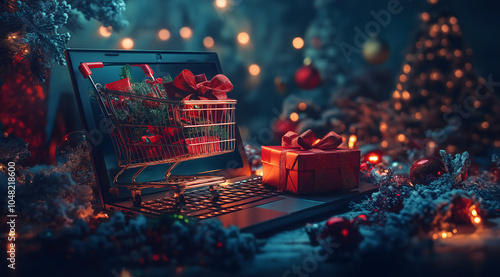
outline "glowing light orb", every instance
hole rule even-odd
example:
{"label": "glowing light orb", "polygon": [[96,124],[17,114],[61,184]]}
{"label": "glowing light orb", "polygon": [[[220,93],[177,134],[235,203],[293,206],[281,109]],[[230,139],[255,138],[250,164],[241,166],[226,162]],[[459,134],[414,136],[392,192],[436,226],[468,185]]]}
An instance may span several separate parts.
{"label": "glowing light orb", "polygon": [[244,45],[248,44],[250,40],[250,37],[248,33],[244,32],[240,32],[237,36],[237,40],[239,44]]}
{"label": "glowing light orb", "polygon": [[292,43],[294,48],[299,49],[301,49],[304,45],[304,41],[301,37],[297,37],[293,39]]}
{"label": "glowing light orb", "polygon": [[257,64],[253,64],[249,66],[249,70],[248,68],[250,74],[254,76],[258,75],[260,72],[260,68]]}
{"label": "glowing light orb", "polygon": [[214,39],[212,37],[208,36],[203,39],[203,44],[206,48],[210,48],[214,46]]}
{"label": "glowing light orb", "polygon": [[184,39],[188,39],[191,38],[192,34],[192,32],[191,28],[187,27],[182,27],[179,32],[181,37]]}
{"label": "glowing light orb", "polygon": [[127,49],[132,49],[134,45],[134,41],[130,38],[124,38],[121,42],[122,48]]}
{"label": "glowing light orb", "polygon": [[164,40],[165,41],[169,39],[170,38],[170,34],[169,30],[165,29],[162,29],[158,32],[158,36],[160,40]]}
{"label": "glowing light orb", "polygon": [[106,26],[101,26],[99,29],[99,34],[103,37],[108,37],[112,34],[113,28],[111,26],[105,27]]}

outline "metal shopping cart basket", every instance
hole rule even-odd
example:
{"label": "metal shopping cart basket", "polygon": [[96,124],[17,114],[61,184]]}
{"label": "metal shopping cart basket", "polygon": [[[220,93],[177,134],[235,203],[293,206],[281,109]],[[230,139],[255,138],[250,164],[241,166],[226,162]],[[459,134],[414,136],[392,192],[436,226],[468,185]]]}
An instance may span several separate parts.
{"label": "metal shopping cart basket", "polygon": [[[146,95],[140,95],[133,92],[125,92],[110,89],[95,83],[92,78],[91,68],[101,68],[106,65],[100,62],[81,63],[79,69],[84,78],[89,79],[95,91],[98,104],[105,120],[111,137],[118,164],[121,168],[113,180],[114,187],[127,187],[131,192],[133,204],[140,207],[142,201],[141,190],[145,188],[167,188],[174,191],[174,198],[177,205],[185,204],[184,189],[207,186],[211,192],[213,202],[219,199],[218,185],[225,181],[223,177],[217,176],[171,176],[172,169],[183,161],[202,158],[232,152],[235,148],[235,112],[236,100],[179,100],[165,99],[165,93],[161,87],[161,79],[156,79],[150,67],[145,64],[131,66],[139,66],[152,81],[147,81],[151,87],[151,92]],[[172,163],[166,172],[163,180],[155,181],[137,182],[137,178],[148,166]],[[121,181],[119,177],[127,170],[132,168],[140,168],[129,181]]]}

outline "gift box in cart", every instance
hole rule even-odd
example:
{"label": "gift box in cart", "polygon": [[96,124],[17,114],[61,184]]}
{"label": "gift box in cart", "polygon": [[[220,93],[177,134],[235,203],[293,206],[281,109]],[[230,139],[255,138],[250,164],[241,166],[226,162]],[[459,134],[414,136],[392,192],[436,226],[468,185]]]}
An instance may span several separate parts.
{"label": "gift box in cart", "polygon": [[[172,82],[163,83],[162,78],[154,78],[152,69],[146,64],[131,65],[140,67],[151,80],[146,80],[151,92],[144,94],[135,93],[127,78],[103,86],[93,81],[91,69],[106,67],[105,63],[97,62],[81,63],[79,69],[84,78],[89,79],[95,91],[99,107],[107,124],[120,170],[113,179],[113,186],[129,188],[134,205],[140,206],[142,201],[141,190],[145,188],[167,188],[174,191],[175,202],[179,205],[185,203],[184,193],[185,189],[207,186],[212,194],[212,200],[217,201],[219,197],[217,188],[219,184],[225,181],[221,176],[174,176],[170,173],[180,162],[228,153],[233,151],[236,145],[235,134],[235,112],[236,100],[228,99],[224,94],[232,89],[232,85],[224,75],[216,76],[210,81],[200,75],[195,76],[186,69]],[[147,167],[160,164],[171,164],[164,176],[164,180],[140,182],[136,179]],[[125,171],[132,168],[139,168],[130,180],[123,181],[119,178]]]}

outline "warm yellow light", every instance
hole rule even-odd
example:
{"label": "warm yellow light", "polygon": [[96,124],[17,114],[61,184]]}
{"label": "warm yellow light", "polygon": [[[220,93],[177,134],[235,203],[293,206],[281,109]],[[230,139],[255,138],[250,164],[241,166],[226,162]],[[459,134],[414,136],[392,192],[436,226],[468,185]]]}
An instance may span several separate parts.
{"label": "warm yellow light", "polygon": [[457,21],[456,17],[452,17],[454,16],[450,17],[449,22],[452,24],[456,24],[457,22]]}
{"label": "warm yellow light", "polygon": [[430,4],[435,4],[439,1],[437,0],[428,0],[426,1]]}
{"label": "warm yellow light", "polygon": [[221,9],[222,9],[226,8],[228,3],[227,4],[227,0],[215,0],[215,6]]}
{"label": "warm yellow light", "polygon": [[369,158],[368,156],[368,161],[372,163],[378,163],[379,159],[380,159],[378,155],[374,154],[370,154]]}
{"label": "warm yellow light", "polygon": [[348,144],[349,148],[353,148],[357,140],[357,139],[356,135],[352,135],[349,137]]}
{"label": "warm yellow light", "polygon": [[385,122],[381,122],[379,128],[380,131],[382,132],[386,132],[388,128],[388,126]]}
{"label": "warm yellow light", "polygon": [[407,139],[406,138],[404,134],[399,134],[397,138],[399,140],[397,141],[403,142]]}
{"label": "warm yellow light", "polygon": [[415,114],[415,118],[418,120],[422,119],[422,114],[420,112],[416,112]]}
{"label": "warm yellow light", "polygon": [[400,110],[402,107],[401,103],[400,102],[396,102],[394,105],[394,106],[396,110]]}
{"label": "warm yellow light", "polygon": [[112,30],[113,30],[111,26],[105,27],[106,26],[102,26],[99,28],[99,32],[102,37],[108,37],[112,34]]}
{"label": "warm yellow light", "polygon": [[458,69],[455,71],[455,75],[457,78],[461,78],[463,75],[463,74],[462,70]]}
{"label": "warm yellow light", "polygon": [[405,74],[408,74],[410,72],[411,68],[412,67],[408,64],[406,64],[405,66],[404,64],[403,70]]}
{"label": "warm yellow light", "polygon": [[448,53],[447,52],[446,49],[442,48],[441,50],[440,48],[439,55],[444,56]]}
{"label": "warm yellow light", "polygon": [[446,84],[446,85],[448,88],[452,88],[453,86],[453,82],[452,81],[448,81]]}
{"label": "warm yellow light", "polygon": [[300,104],[299,102],[298,108],[302,111],[306,110],[307,108],[307,104],[305,102],[301,102]]}
{"label": "warm yellow light", "polygon": [[264,169],[260,168],[256,170],[255,174],[261,176],[263,176],[263,170]]}
{"label": "warm yellow light", "polygon": [[421,19],[425,22],[427,22],[430,18],[430,17],[429,13],[425,12],[423,12],[420,17],[421,17]]}
{"label": "warm yellow light", "polygon": [[399,78],[400,82],[406,82],[407,78],[407,76],[403,74],[402,75],[401,74]]}
{"label": "warm yellow light", "polygon": [[481,218],[479,217],[475,217],[474,219],[474,223],[478,224],[481,223]]}
{"label": "warm yellow light", "polygon": [[447,238],[447,233],[443,231],[441,234],[442,238],[445,239]]}
{"label": "warm yellow light", "polygon": [[462,53],[461,51],[457,49],[457,50],[454,51],[454,55],[457,57],[459,57],[463,54]]}
{"label": "warm yellow light", "polygon": [[166,41],[167,40],[170,38],[170,34],[169,30],[165,29],[161,29],[160,31],[159,29],[158,36],[160,40],[162,40]]}
{"label": "warm yellow light", "polygon": [[206,48],[210,48],[214,46],[214,39],[212,37],[208,36],[203,39],[203,44]]}
{"label": "warm yellow light", "polygon": [[485,121],[481,123],[481,127],[484,129],[487,129],[489,127],[489,123],[486,121]]}
{"label": "warm yellow light", "polygon": [[496,147],[500,147],[500,140],[495,140],[494,143],[495,148]]}
{"label": "warm yellow light", "polygon": [[438,74],[440,73],[434,72],[430,75],[431,80],[435,81],[439,79],[440,75]]}
{"label": "warm yellow light", "polygon": [[432,47],[433,43],[433,41],[429,39],[427,41],[426,39],[425,46],[428,47]]}
{"label": "warm yellow light", "polygon": [[249,34],[245,32],[240,32],[237,36],[237,40],[241,45],[245,45],[249,43],[250,39]]}
{"label": "warm yellow light", "polygon": [[478,210],[474,209],[471,211],[471,215],[475,217],[478,215],[477,211]]}
{"label": "warm yellow light", "polygon": [[401,96],[400,92],[397,90],[395,90],[393,94],[393,98],[395,99],[399,99]]}
{"label": "warm yellow light", "polygon": [[260,72],[260,68],[257,64],[253,64],[249,66],[249,70],[248,68],[250,74],[254,76],[258,75]]}
{"label": "warm yellow light", "polygon": [[316,139],[313,143],[313,145],[315,145],[321,141],[321,139]]}
{"label": "warm yellow light", "polygon": [[428,144],[428,147],[432,149],[436,147],[436,143],[432,141],[431,140]]}
{"label": "warm yellow light", "polygon": [[449,26],[445,24],[446,25],[442,25],[441,28],[442,32],[447,33],[449,30]]}
{"label": "warm yellow light", "polygon": [[388,147],[388,142],[384,140],[384,141],[381,142],[381,146],[384,148]]}
{"label": "warm yellow light", "polygon": [[[476,108],[480,108],[481,106],[481,102],[479,101],[474,101],[474,107]],[[468,82],[470,82],[469,80]],[[468,87],[470,87],[469,85]],[[466,84],[467,86],[467,83]]]}
{"label": "warm yellow light", "polygon": [[428,96],[429,93],[428,90],[424,89],[422,90],[421,91],[421,95],[425,97]]}
{"label": "warm yellow light", "polygon": [[187,39],[191,38],[192,34],[192,32],[191,28],[187,27],[182,27],[179,32],[181,37],[185,39]]}
{"label": "warm yellow light", "polygon": [[134,41],[130,38],[124,38],[121,42],[122,47],[125,49],[129,49],[133,48],[134,44]]}
{"label": "warm yellow light", "polygon": [[398,90],[403,90],[403,87],[401,83],[398,83],[396,87]]}
{"label": "warm yellow light", "polygon": [[295,112],[294,112],[290,114],[290,120],[295,122],[299,120],[299,115]]}
{"label": "warm yellow light", "polygon": [[454,32],[458,32],[460,29],[460,27],[456,24],[455,23],[452,27],[452,29]]}
{"label": "warm yellow light", "polygon": [[292,43],[294,48],[299,49],[301,49],[304,45],[304,41],[301,37],[297,37],[293,39]]}
{"label": "warm yellow light", "polygon": [[404,100],[408,100],[410,97],[410,93],[407,91],[403,91],[402,96],[402,97]]}

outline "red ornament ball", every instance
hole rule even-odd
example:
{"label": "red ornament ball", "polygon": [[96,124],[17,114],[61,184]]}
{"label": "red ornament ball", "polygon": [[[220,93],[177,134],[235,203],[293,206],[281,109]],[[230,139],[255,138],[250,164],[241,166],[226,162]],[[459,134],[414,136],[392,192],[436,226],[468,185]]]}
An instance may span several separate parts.
{"label": "red ornament ball", "polygon": [[355,249],[363,239],[359,231],[359,224],[361,219],[352,222],[346,218],[342,217],[331,217],[326,223],[324,227],[323,231],[321,235],[324,239],[328,237],[332,239],[336,242],[340,243],[341,248],[350,249]]}
{"label": "red ornament ball", "polygon": [[274,138],[275,140],[281,142],[282,137],[289,131],[296,131],[297,126],[297,122],[294,122],[286,118],[284,119],[277,119],[274,124],[273,129],[272,127]]}
{"label": "red ornament ball", "polygon": [[301,67],[295,72],[294,79],[295,82],[298,87],[305,90],[311,90],[317,88],[321,82],[321,79],[320,72],[311,64],[307,65],[305,65]]}
{"label": "red ornament ball", "polygon": [[409,174],[410,180],[413,185],[420,184],[427,185],[441,176],[446,172],[446,168],[444,163],[440,160],[436,158],[432,157],[424,157],[415,161],[412,165],[410,169]]}

